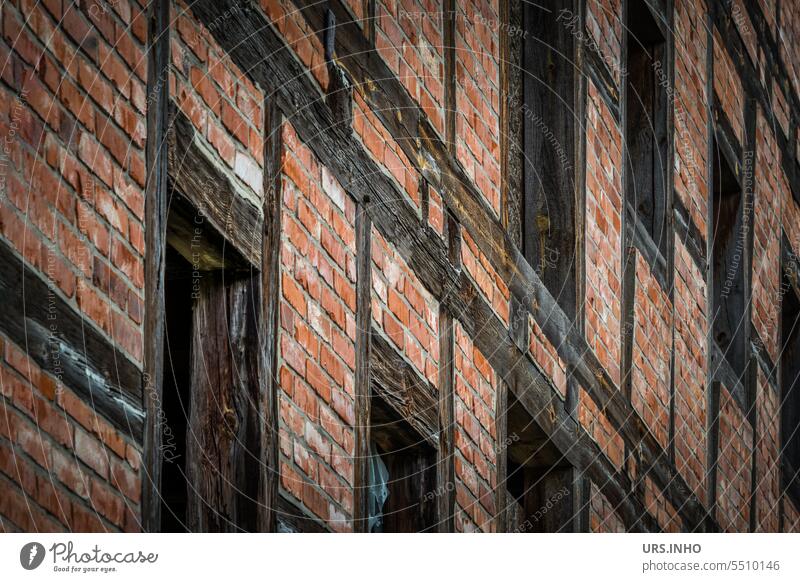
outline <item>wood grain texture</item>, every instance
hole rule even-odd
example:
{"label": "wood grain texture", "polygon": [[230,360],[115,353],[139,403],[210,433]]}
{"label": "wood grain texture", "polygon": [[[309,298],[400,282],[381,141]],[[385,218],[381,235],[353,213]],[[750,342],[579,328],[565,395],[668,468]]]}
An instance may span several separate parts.
{"label": "wood grain texture", "polygon": [[[536,320],[561,356],[575,371],[575,377],[607,415],[624,440],[641,450],[643,467],[691,527],[702,522],[706,514],[681,477],[670,468],[667,457],[636,412],[612,382],[569,317],[560,310],[550,294],[506,234],[498,219],[492,218],[486,204],[449,155],[428,122],[377,54],[370,52],[357,25],[338,2],[331,2],[337,15],[336,56],[354,82],[369,88],[365,97],[393,135],[437,191],[442,192],[452,213],[469,231],[504,282]],[[402,200],[402,195],[347,128],[338,127],[319,92],[285,44],[259,11],[238,12],[226,20],[227,27],[213,29],[214,37],[236,62],[241,64],[255,82],[277,87],[273,95],[284,112],[290,114],[298,135],[338,179],[357,202],[370,197],[370,216],[381,234],[402,252],[402,256],[435,298],[450,303],[455,314],[463,312],[453,291],[460,289],[462,284],[438,235],[423,227],[416,212]],[[229,7],[229,2],[197,1],[190,9],[201,22],[211,22]],[[480,337],[479,347],[489,353],[509,339],[501,324],[491,335]],[[313,5],[302,10],[317,31],[323,15]],[[600,452],[580,457],[579,469],[601,463]],[[625,497],[623,482],[603,477],[600,481],[617,490],[616,498]],[[537,385],[543,397],[553,391],[547,382]],[[477,296],[477,288],[470,282],[467,287]],[[391,114],[402,109],[403,116]]]}
{"label": "wood grain texture", "polygon": [[162,436],[157,417],[162,400],[164,355],[164,304],[168,174],[167,165],[167,129],[168,123],[170,43],[169,0],[155,0],[148,6],[147,83],[147,94],[149,98],[147,113],[145,213],[145,270],[144,345],[144,404],[146,415],[142,485],[142,523],[145,531],[157,531],[160,527],[161,446]]}

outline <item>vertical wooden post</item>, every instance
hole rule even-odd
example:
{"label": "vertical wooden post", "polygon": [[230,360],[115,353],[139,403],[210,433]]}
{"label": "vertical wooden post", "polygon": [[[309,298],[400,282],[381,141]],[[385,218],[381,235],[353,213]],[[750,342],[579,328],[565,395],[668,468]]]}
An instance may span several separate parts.
{"label": "vertical wooden post", "polygon": [[[439,314],[439,430],[439,448],[437,454],[437,494],[438,532],[445,533],[454,532],[455,488],[454,445],[455,416],[454,410],[454,324],[452,315],[445,307],[440,307]],[[461,247],[460,227],[454,216],[448,212],[447,217],[448,257],[453,265],[460,267]]]}
{"label": "vertical wooden post", "polygon": [[368,465],[370,453],[371,394],[370,381],[371,323],[371,238],[372,222],[366,210],[368,199],[364,199],[364,205],[359,205],[356,217],[357,255],[356,322],[356,350],[354,468],[354,504],[353,527],[355,532],[368,532],[368,516],[367,495],[369,486],[368,477]]}
{"label": "vertical wooden post", "polygon": [[259,321],[259,372],[263,410],[261,433],[261,460],[263,468],[261,472],[262,485],[260,489],[258,529],[264,532],[275,532],[279,481],[278,446],[278,401],[277,350],[279,330],[279,304],[281,209],[282,187],[281,173],[282,139],[282,116],[274,98],[268,96],[264,104],[265,147],[263,219],[261,285],[261,307]]}
{"label": "vertical wooden post", "polygon": [[[712,370],[713,323],[714,319],[713,308],[714,289],[712,264],[714,232],[713,233],[714,217],[713,204],[709,203],[707,209],[706,254],[708,259],[706,276],[707,288],[706,323],[707,327],[706,342],[707,353],[706,378],[706,427],[707,431],[706,470],[706,505],[709,509],[712,524],[716,518],[716,496],[718,444],[719,386],[714,380]],[[706,69],[707,73],[706,88],[708,95],[713,95],[714,88],[713,65],[714,35],[713,37],[714,6],[712,2],[706,15],[707,34]],[[710,194],[713,190],[714,170],[714,140],[712,139],[714,128],[712,100],[710,98],[706,108],[707,118],[707,155],[708,165],[706,173],[707,181],[707,189]]]}
{"label": "vertical wooden post", "polygon": [[164,295],[167,209],[167,146],[170,49],[169,0],[153,0],[148,9],[148,54],[146,166],[147,176],[145,191],[145,295],[143,372],[143,389],[146,424],[144,434],[144,475],[142,479],[142,521],[144,531],[160,531],[161,513],[161,426],[157,421],[163,400],[163,359],[165,299]]}

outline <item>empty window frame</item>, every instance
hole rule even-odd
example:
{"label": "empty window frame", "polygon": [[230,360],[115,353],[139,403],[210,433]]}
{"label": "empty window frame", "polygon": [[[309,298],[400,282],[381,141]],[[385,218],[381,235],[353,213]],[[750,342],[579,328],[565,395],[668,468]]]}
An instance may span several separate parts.
{"label": "empty window frame", "polygon": [[563,310],[573,317],[576,311],[576,209],[577,191],[575,182],[576,132],[580,126],[575,106],[578,87],[575,57],[575,27],[576,3],[571,0],[542,0],[524,3],[523,18],[526,33],[523,48],[523,104],[522,108],[523,162],[522,244],[524,255]]}
{"label": "empty window frame", "polygon": [[506,513],[507,531],[518,533],[545,533],[572,532],[577,523],[574,511],[578,504],[574,503],[573,486],[577,474],[529,414],[513,396],[509,394],[508,418],[507,476],[506,485],[508,493]]}
{"label": "empty window frame", "polygon": [[436,473],[436,450],[407,422],[379,396],[373,392],[371,408],[371,457],[367,470],[369,489],[367,495],[369,516],[367,532],[405,533],[434,532],[437,526]]}
{"label": "empty window frame", "polygon": [[712,210],[713,214],[712,253],[712,331],[714,340],[736,375],[741,378],[744,372],[746,359],[745,332],[744,245],[742,203],[742,189],[725,154],[715,141],[713,148],[713,191]]}
{"label": "empty window frame", "polygon": [[661,254],[665,258],[669,237],[667,231],[667,181],[669,137],[668,124],[668,100],[666,71],[667,43],[651,11],[643,0],[630,0],[626,20],[627,40],[625,112],[626,176],[626,204],[628,208],[628,215],[634,218],[651,239]]}
{"label": "empty window frame", "polygon": [[789,469],[789,475],[797,475],[800,470],[800,301],[796,293],[796,287],[792,285],[788,271],[784,268],[783,273],[781,312],[781,352],[779,357],[781,389],[781,444],[784,460]]}

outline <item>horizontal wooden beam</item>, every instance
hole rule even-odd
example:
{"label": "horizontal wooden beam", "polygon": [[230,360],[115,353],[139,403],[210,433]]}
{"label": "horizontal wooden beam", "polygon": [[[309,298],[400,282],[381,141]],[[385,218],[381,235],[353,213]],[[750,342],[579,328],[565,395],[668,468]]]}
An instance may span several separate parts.
{"label": "horizontal wooden beam", "polygon": [[[507,236],[472,184],[450,156],[424,116],[377,54],[364,44],[363,35],[339,1],[333,3],[337,21],[336,48],[338,61],[365,90],[376,114],[383,115],[383,122],[407,154],[428,180],[444,193],[449,207],[479,245],[511,291],[542,326],[553,345],[560,347],[560,354],[570,365],[579,381],[608,416],[630,446],[641,451],[641,473],[647,472],[680,512],[691,530],[704,520],[704,512],[638,415],[618,392],[588,346]],[[317,86],[261,11],[231,11],[232,1],[197,0],[190,9],[201,22],[213,22],[227,11],[226,26],[212,29],[215,39],[240,67],[278,103],[304,141],[358,202],[370,199],[369,214],[384,237],[397,248],[434,297],[456,313],[468,313],[458,292],[464,281],[448,260],[445,246],[437,234],[425,226],[397,188],[348,128],[336,123]],[[624,475],[618,474],[608,480],[608,469],[598,469],[606,462],[596,443],[592,453],[585,447],[581,456],[573,456],[578,469],[606,474],[606,480],[597,481],[608,498],[630,504],[626,513],[632,524],[641,522],[633,505],[639,502],[628,498]],[[484,328],[475,344],[488,355],[509,341],[507,330],[498,322],[490,336]],[[321,7],[308,7],[312,24],[318,18],[316,30],[324,30],[324,14]],[[555,392],[543,379],[534,390],[527,384],[517,385],[516,390]],[[578,438],[560,433],[564,454]],[[536,368],[529,359],[515,359],[531,375]],[[473,283],[464,292],[479,303],[477,288]]]}
{"label": "horizontal wooden beam", "polygon": [[[261,269],[262,212],[260,208],[250,200],[255,194],[248,195],[231,179],[229,170],[221,164],[204,140],[197,136],[197,132],[189,119],[172,102],[170,106],[168,173],[172,188],[190,202],[202,220],[200,224],[205,228],[207,222],[224,239],[218,259],[228,266],[241,265],[242,256],[252,268]],[[192,216],[191,228],[197,227]]]}
{"label": "horizontal wooden beam", "polygon": [[46,372],[58,378],[64,385],[78,394],[84,402],[123,433],[129,435],[138,443],[142,443],[144,415],[142,408],[142,376],[140,368],[125,354],[121,352],[72,306],[63,299],[57,290],[37,273],[4,241],[0,238],[0,303],[4,313],[0,320],[0,330]]}

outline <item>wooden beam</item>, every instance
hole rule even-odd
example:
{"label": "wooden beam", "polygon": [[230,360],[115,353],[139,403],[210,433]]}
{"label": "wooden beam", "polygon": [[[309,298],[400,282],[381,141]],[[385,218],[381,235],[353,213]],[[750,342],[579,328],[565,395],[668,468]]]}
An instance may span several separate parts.
{"label": "wooden beam", "polygon": [[371,308],[372,286],[371,219],[362,206],[358,206],[356,220],[357,273],[356,302],[356,334],[355,359],[356,365],[355,388],[354,481],[354,504],[353,529],[357,532],[364,532],[368,530],[369,517],[367,494],[369,489],[368,466],[370,457],[371,397],[371,369],[372,321]]}
{"label": "wooden beam", "polygon": [[45,371],[73,390],[93,409],[123,433],[129,435],[139,444],[143,441],[144,414],[141,407],[142,397],[141,370],[128,356],[116,349],[112,341],[106,338],[53,288],[53,284],[44,280],[4,241],[0,239],[0,303],[4,313],[0,320],[0,329],[11,341],[25,350],[29,357]]}
{"label": "wooden beam", "polygon": [[148,7],[148,69],[147,90],[148,99],[147,118],[146,162],[147,179],[145,191],[145,249],[144,376],[144,403],[146,414],[142,484],[142,524],[145,531],[158,531],[160,527],[161,503],[161,454],[162,428],[158,420],[162,405],[165,319],[165,273],[168,171],[167,166],[167,145],[166,141],[168,122],[170,49],[169,0],[154,0]]}
{"label": "wooden beam", "polygon": [[[370,214],[374,223],[389,242],[401,250],[405,260],[435,298],[453,304],[452,291],[462,284],[446,257],[446,251],[437,234],[421,226],[417,213],[403,200],[403,196],[348,129],[338,127],[314,82],[306,75],[286,44],[260,11],[237,11],[226,21],[227,26],[213,29],[216,40],[248,73],[252,79],[262,85],[269,83],[276,87],[274,96],[283,111],[289,112],[300,137],[358,201],[367,196],[371,199]],[[559,355],[572,365],[581,384],[606,413],[623,438],[642,449],[644,467],[689,524],[703,521],[702,509],[681,478],[669,466],[665,455],[638,415],[615,387],[570,320],[557,306],[552,297],[510,240],[466,177],[459,179],[464,170],[442,166],[440,162],[451,158],[441,155],[441,144],[416,106],[412,104],[402,115],[402,128],[417,127],[420,149],[413,159],[432,183],[439,185],[458,220],[467,227],[502,279],[542,326],[549,340],[559,348]],[[383,99],[386,105],[384,112],[396,121],[383,120],[391,131],[398,131],[397,116],[390,113],[402,108],[410,98],[405,91],[394,95],[397,101],[389,102],[378,84],[400,84],[390,71],[385,77],[363,86],[369,91],[368,99]],[[192,4],[192,11],[201,22],[211,22],[229,7],[230,1],[199,0]],[[379,57],[367,51],[359,57],[344,58],[353,67],[386,67]],[[349,43],[355,42],[347,32],[351,23],[337,11],[337,56],[347,36]],[[483,337],[481,349],[491,353],[500,339],[507,340],[507,330],[497,331],[496,338]],[[356,80],[370,78],[367,71],[362,68]],[[606,487],[623,487],[618,481]],[[402,147],[408,140],[398,139]],[[456,304],[453,313],[461,313]],[[546,383],[539,389],[551,389]]]}
{"label": "wooden beam", "polygon": [[215,161],[215,156],[201,137],[197,137],[197,131],[189,119],[171,102],[170,111],[168,173],[172,186],[191,203],[205,222],[223,237],[222,256],[230,255],[231,264],[235,265],[239,257],[244,257],[251,267],[260,268],[262,263],[262,212],[255,203],[256,193],[247,192],[233,180],[228,170]]}
{"label": "wooden beam", "polygon": [[278,503],[279,486],[278,371],[278,349],[280,298],[280,272],[282,180],[281,175],[281,159],[283,150],[282,135],[283,117],[272,99],[264,99],[265,120],[264,151],[264,191],[261,257],[261,299],[259,325],[259,370],[263,408],[261,434],[261,485],[259,489],[259,505],[258,530],[264,532],[275,532],[277,527],[276,510]]}

